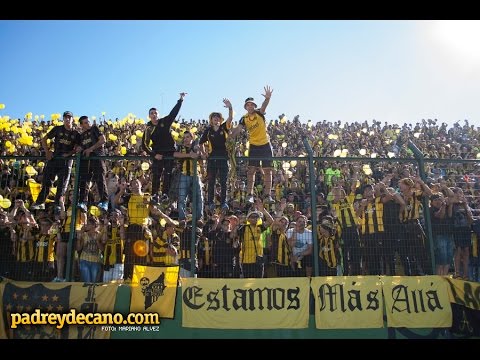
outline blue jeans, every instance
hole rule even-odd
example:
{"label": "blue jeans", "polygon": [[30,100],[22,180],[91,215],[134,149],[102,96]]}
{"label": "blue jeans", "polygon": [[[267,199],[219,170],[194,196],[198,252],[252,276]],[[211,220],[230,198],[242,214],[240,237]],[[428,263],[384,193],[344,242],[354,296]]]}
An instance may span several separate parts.
{"label": "blue jeans", "polygon": [[178,204],[179,220],[182,220],[186,219],[186,213],[187,197],[193,189],[193,185],[196,187],[196,206],[197,214],[196,219],[203,219],[203,196],[201,188],[201,183],[198,176],[194,185],[194,178],[195,177],[182,174],[180,175]]}
{"label": "blue jeans", "polygon": [[101,268],[101,264],[97,262],[92,262],[84,260],[80,260],[80,280],[83,282],[92,283],[97,282],[97,278]]}
{"label": "blue jeans", "polygon": [[434,249],[436,265],[448,265],[452,262],[454,254],[453,247],[454,244],[451,236],[446,234],[438,234],[434,236],[435,243],[435,247]]}

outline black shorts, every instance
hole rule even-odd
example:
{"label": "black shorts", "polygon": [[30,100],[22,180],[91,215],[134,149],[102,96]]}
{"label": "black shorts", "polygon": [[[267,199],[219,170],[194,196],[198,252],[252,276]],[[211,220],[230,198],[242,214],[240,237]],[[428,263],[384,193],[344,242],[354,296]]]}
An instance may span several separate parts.
{"label": "black shorts", "polygon": [[143,227],[142,225],[134,224],[129,224],[125,232],[125,237],[128,243],[129,242],[133,242],[137,240],[142,239],[144,238],[143,231]]}
{"label": "black shorts", "polygon": [[63,243],[67,243],[69,242],[70,234],[69,232],[62,232],[61,235],[61,242]]}
{"label": "black shorts", "polygon": [[[272,147],[269,141],[268,143],[260,146],[250,144],[249,153],[249,158],[248,165],[257,167],[261,166],[264,167],[272,167],[272,160],[262,160],[262,158],[268,158],[273,157]],[[259,160],[250,160],[253,158],[259,158]]]}

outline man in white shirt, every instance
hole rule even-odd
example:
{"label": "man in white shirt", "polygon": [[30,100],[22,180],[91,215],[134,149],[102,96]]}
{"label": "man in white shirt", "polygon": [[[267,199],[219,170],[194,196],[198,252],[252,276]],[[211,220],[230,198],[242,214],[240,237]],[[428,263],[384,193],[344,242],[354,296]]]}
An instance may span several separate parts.
{"label": "man in white shirt", "polygon": [[307,219],[304,215],[300,215],[297,220],[294,228],[287,229],[287,240],[291,248],[293,253],[291,258],[292,266],[295,271],[302,269],[300,273],[310,277],[312,276],[312,257],[313,249],[312,230],[306,229]]}

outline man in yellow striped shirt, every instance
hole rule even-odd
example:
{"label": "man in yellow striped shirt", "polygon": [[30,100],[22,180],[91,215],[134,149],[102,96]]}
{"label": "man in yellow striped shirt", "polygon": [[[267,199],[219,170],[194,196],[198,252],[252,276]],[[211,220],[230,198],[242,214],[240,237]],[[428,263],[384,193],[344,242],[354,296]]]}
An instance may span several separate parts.
{"label": "man in yellow striped shirt", "polygon": [[252,97],[246,98],[244,107],[248,112],[239,120],[239,125],[232,130],[232,136],[236,137],[243,127],[247,130],[249,143],[250,144],[249,153],[249,158],[257,158],[257,160],[249,160],[247,174],[247,192],[249,196],[248,201],[252,204],[254,201],[253,192],[255,180],[255,174],[258,167],[262,167],[264,172],[264,196],[268,203],[273,203],[275,202],[271,195],[272,183],[272,160],[262,160],[262,158],[272,157],[273,154],[269,136],[267,132],[267,126],[265,118],[265,112],[271,98],[273,90],[268,85],[264,87],[265,93],[261,95],[265,98],[260,109],[256,109],[257,106]]}

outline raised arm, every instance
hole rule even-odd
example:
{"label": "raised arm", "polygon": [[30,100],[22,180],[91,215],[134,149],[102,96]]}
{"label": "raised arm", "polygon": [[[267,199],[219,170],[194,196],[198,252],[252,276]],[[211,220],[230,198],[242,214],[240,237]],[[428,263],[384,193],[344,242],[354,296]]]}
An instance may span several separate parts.
{"label": "raised arm", "polygon": [[265,114],[266,110],[273,92],[273,89],[270,88],[268,85],[264,87],[265,92],[266,93],[261,95],[265,98],[260,109],[261,114]]}
{"label": "raised arm", "polygon": [[223,102],[225,107],[228,108],[229,112],[229,113],[228,117],[226,121],[226,126],[228,130],[231,126],[231,125],[233,118],[233,108],[231,103],[229,99],[225,98],[224,97]]}
{"label": "raised arm", "polygon": [[166,123],[164,124],[168,127],[170,127],[173,122],[178,114],[184,99],[184,98],[187,94],[186,92],[182,92],[181,94],[180,92],[180,97],[176,104],[172,109],[170,113],[164,118]]}

